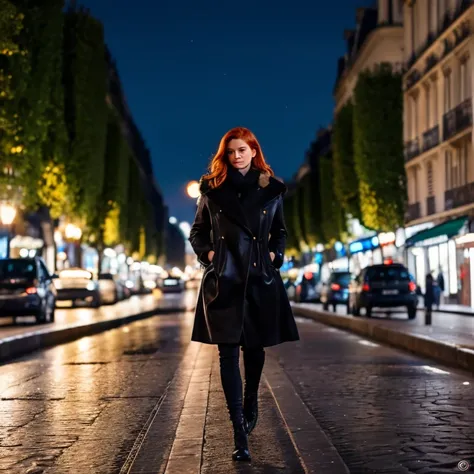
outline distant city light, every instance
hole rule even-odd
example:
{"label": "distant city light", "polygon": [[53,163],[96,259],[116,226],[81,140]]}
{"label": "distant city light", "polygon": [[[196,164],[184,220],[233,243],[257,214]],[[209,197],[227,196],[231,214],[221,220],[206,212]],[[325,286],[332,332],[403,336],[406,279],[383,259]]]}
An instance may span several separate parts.
{"label": "distant city light", "polygon": [[169,223],[173,225],[177,224],[178,222],[177,218],[173,216],[172,215],[169,219]]}
{"label": "distant city light", "polygon": [[179,227],[183,233],[186,238],[189,238],[191,227],[189,223],[184,221],[179,224]]}
{"label": "distant city light", "polygon": [[187,190],[188,196],[194,199],[196,199],[198,198],[200,194],[199,187],[199,183],[196,181],[190,181],[187,186]]}

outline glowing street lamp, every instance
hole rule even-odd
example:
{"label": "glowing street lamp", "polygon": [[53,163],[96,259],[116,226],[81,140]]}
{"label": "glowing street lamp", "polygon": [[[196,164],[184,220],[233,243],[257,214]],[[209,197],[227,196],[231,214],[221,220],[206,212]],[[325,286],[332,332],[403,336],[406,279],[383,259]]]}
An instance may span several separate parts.
{"label": "glowing street lamp", "polygon": [[187,192],[188,196],[194,199],[196,199],[199,197],[200,193],[199,187],[200,187],[198,182],[196,181],[192,181],[187,184]]}
{"label": "glowing street lamp", "polygon": [[13,222],[16,216],[17,211],[15,207],[9,204],[0,204],[0,220],[2,224],[6,226],[10,226]]}
{"label": "glowing street lamp", "polygon": [[16,208],[12,205],[7,203],[0,203],[0,221],[2,225],[6,228],[7,232],[5,242],[2,242],[1,248],[1,252],[4,258],[9,258],[10,256],[11,227],[14,220],[16,216],[17,212]]}

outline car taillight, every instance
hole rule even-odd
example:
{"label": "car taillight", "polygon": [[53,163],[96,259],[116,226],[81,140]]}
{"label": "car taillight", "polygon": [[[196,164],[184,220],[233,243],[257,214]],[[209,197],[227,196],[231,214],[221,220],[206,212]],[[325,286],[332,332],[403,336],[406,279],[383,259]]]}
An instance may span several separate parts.
{"label": "car taillight", "polygon": [[417,287],[415,283],[411,281],[410,280],[408,287],[409,285],[409,290],[410,292],[414,292],[416,291],[416,287]]}
{"label": "car taillight", "polygon": [[30,287],[25,290],[25,292],[29,295],[36,294],[37,292],[37,288],[35,287]]}
{"label": "car taillight", "polygon": [[365,283],[362,288],[362,291],[367,292],[371,291],[370,290],[370,285],[367,283]]}
{"label": "car taillight", "polygon": [[331,285],[331,289],[334,291],[338,291],[342,288],[341,287],[338,283],[332,283]]}

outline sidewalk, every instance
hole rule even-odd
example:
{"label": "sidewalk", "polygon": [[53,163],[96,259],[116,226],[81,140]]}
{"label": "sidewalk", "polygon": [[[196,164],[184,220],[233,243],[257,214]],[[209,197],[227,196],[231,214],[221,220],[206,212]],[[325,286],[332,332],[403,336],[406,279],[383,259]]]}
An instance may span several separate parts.
{"label": "sidewalk", "polygon": [[268,473],[289,472],[293,474],[315,473],[336,474],[345,474],[349,472],[336,450],[301,400],[294,387],[274,357],[268,357],[261,386],[260,397],[260,417],[256,428],[249,438],[249,447],[252,457],[252,464],[232,462],[233,440],[232,430],[221,386],[218,357],[215,347],[191,343],[180,367],[170,384],[167,392],[161,400],[143,428],[119,474],[193,474]]}
{"label": "sidewalk", "polygon": [[309,318],[322,323],[344,329],[411,352],[440,361],[446,364],[463,368],[474,372],[474,319],[468,318],[461,315],[434,313],[431,326],[424,326],[424,312],[419,312],[416,319],[412,321],[404,319],[389,319],[383,316],[382,312],[371,318],[362,317],[356,317],[339,313],[326,312],[318,308],[318,305],[309,303],[292,304],[295,315]]}

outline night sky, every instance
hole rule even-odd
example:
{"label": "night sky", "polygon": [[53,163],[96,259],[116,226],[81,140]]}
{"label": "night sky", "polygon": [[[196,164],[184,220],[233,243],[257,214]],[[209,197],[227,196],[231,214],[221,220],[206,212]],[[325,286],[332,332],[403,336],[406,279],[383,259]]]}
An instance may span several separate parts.
{"label": "night sky", "polygon": [[337,58],[344,53],[343,32],[345,28],[355,28],[356,7],[374,5],[374,1],[352,0],[294,0],[290,1],[258,0],[243,0],[236,2],[221,0],[84,0],[83,4],[104,23],[106,40],[116,60],[129,106],[151,152],[156,178],[172,214],[180,220],[193,220],[194,204],[185,194],[185,185],[189,180],[198,179],[205,171],[222,135],[233,126],[246,126],[256,134],[263,148],[266,158],[278,176],[289,180],[303,161],[305,152],[317,129],[331,123],[333,104],[332,93],[336,71]]}

